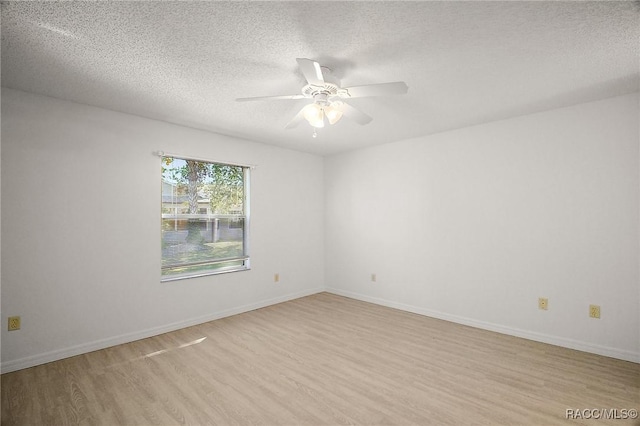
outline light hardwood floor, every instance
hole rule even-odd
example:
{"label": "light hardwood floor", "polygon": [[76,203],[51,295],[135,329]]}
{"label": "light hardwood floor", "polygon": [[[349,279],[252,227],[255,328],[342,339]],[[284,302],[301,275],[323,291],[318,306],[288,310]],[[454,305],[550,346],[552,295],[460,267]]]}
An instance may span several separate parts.
{"label": "light hardwood floor", "polygon": [[565,420],[566,409],[640,408],[640,365],[489,332],[329,294],[322,293],[166,334],[7,374],[1,376],[2,425],[170,425],[179,424],[202,425],[307,425],[370,424],[471,425],[640,424],[635,420]]}

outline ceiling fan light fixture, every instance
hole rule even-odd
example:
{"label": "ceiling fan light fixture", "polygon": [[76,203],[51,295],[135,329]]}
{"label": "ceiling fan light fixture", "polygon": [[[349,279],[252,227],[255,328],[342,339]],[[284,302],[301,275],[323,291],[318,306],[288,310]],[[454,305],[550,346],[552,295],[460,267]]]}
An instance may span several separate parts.
{"label": "ceiling fan light fixture", "polygon": [[306,120],[310,122],[318,120],[318,119],[321,115],[322,111],[319,105],[318,105],[314,103],[308,105],[304,107],[303,114],[303,115]]}
{"label": "ceiling fan light fixture", "polygon": [[321,106],[316,103],[305,106],[303,114],[304,118],[308,121],[311,126],[318,128],[324,127],[324,112]]}
{"label": "ceiling fan light fixture", "polygon": [[316,128],[323,128],[324,126],[324,121],[323,117],[315,121],[309,121],[309,124],[312,126]]}
{"label": "ceiling fan light fixture", "polygon": [[325,114],[330,124],[332,125],[338,122],[342,117],[343,113],[339,110],[336,108],[332,106],[326,106],[324,109]]}

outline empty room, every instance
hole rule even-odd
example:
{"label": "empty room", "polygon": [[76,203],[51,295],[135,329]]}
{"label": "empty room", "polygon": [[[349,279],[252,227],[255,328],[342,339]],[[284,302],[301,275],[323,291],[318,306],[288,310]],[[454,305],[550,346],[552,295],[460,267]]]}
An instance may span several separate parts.
{"label": "empty room", "polygon": [[210,1],[86,2],[2,1],[0,186],[1,414],[2,425],[640,425],[640,89],[640,3],[623,1],[227,2]]}

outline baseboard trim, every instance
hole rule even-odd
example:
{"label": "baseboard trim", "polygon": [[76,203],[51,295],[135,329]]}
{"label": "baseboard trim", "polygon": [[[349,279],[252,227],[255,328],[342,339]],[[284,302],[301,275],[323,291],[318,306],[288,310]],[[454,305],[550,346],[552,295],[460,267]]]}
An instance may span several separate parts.
{"label": "baseboard trim", "polygon": [[227,317],[243,313],[284,302],[319,293],[324,292],[325,288],[316,288],[264,300],[221,311],[207,315],[153,328],[103,339],[18,359],[0,363],[0,372],[3,374],[43,364],[121,344],[129,343],[138,340],[151,337],[184,328]]}
{"label": "baseboard trim", "polygon": [[458,316],[388,300],[334,288],[326,288],[326,292],[358,300],[417,314],[448,321],[481,329],[500,333],[539,342],[609,357],[636,363],[640,363],[640,353],[588,343],[551,335],[524,330],[487,322],[475,320],[470,318]]}

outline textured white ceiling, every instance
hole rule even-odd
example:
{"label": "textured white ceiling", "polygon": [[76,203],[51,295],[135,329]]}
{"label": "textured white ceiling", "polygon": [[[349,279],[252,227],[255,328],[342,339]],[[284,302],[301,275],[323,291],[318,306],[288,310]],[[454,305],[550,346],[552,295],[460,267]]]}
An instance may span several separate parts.
{"label": "textured white ceiling", "polygon": [[[569,105],[637,91],[639,86],[640,9],[637,2],[162,2],[19,2],[2,2],[2,86],[9,87],[318,154],[329,154]],[[290,131],[283,128],[308,100],[279,100],[237,103],[234,98],[298,93],[305,82],[294,59],[300,57],[313,59],[332,69],[344,87],[403,80],[409,85],[409,94],[383,98],[352,99],[350,103],[375,119],[364,127],[344,119],[319,131],[319,138],[311,138],[312,128],[305,123]]]}

